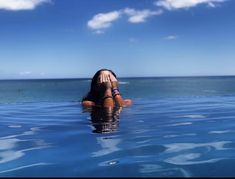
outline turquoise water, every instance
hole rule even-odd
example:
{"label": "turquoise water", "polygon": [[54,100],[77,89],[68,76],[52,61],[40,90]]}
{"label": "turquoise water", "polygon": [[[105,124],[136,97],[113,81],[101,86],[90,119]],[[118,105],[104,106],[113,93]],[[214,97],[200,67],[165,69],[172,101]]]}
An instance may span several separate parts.
{"label": "turquoise water", "polygon": [[94,133],[95,125],[91,119],[91,113],[83,110],[80,105],[80,99],[89,90],[90,80],[85,79],[61,80],[34,80],[0,81],[0,177],[83,177],[160,177],[194,177],[235,176],[234,168],[235,158],[235,77],[197,77],[192,78],[120,78],[120,90],[125,98],[131,98],[134,103],[132,107],[122,109],[118,119],[112,122],[113,131],[106,133]]}

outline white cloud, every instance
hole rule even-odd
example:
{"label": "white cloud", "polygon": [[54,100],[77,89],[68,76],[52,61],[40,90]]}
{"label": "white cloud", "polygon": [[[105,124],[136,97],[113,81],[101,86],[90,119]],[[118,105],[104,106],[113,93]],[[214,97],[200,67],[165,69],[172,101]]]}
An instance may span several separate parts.
{"label": "white cloud", "polygon": [[147,9],[143,10],[138,10],[127,8],[122,11],[129,16],[128,22],[129,21],[131,23],[140,23],[145,22],[147,18],[153,16],[162,14],[162,11],[160,10],[156,11],[152,11]]}
{"label": "white cloud", "polygon": [[[146,20],[150,17],[160,15],[165,11],[161,9],[154,10],[146,9],[142,10],[138,10],[131,8],[125,8],[123,9],[106,13],[100,13],[96,15],[90,20],[89,20],[87,24],[89,28],[93,29],[95,34],[103,34],[105,29],[109,28],[112,24],[113,22],[117,20],[124,15],[126,15],[129,23],[136,23],[134,24],[146,22]],[[229,0],[155,0],[155,5],[163,8],[169,10],[194,7],[200,4],[206,4],[211,7],[216,7],[217,4],[222,3]],[[176,36],[169,36],[169,37],[165,39],[172,40],[173,40],[177,38]]]}
{"label": "white cloud", "polygon": [[49,2],[52,0],[0,0],[0,9],[15,11],[22,10],[32,10],[37,6],[43,3]]}
{"label": "white cloud", "polygon": [[126,15],[128,16],[128,21],[131,23],[140,23],[145,22],[147,18],[153,16],[162,14],[162,10],[152,11],[147,9],[143,10],[137,10],[129,8],[127,8],[120,10],[116,11],[112,11],[107,13],[100,13],[96,15],[90,20],[87,22],[88,27],[95,31],[93,32],[96,34],[103,34],[105,29],[110,27],[114,21],[118,20],[121,16]]}
{"label": "white cloud", "polygon": [[164,7],[166,9],[170,10],[184,8],[188,8],[196,6],[200,4],[207,4],[211,7],[215,7],[216,2],[217,3],[221,3],[227,1],[225,0],[159,0],[154,3],[157,6]]}
{"label": "white cloud", "polygon": [[167,40],[175,40],[179,37],[175,35],[174,35],[170,35],[164,38]]}
{"label": "white cloud", "polygon": [[111,23],[115,21],[121,16],[121,12],[119,11],[111,11],[113,12],[104,13],[100,13],[96,15],[90,20],[89,20],[87,24],[89,28],[94,29],[92,30],[97,30],[98,35],[99,34],[103,32],[99,29],[104,29],[109,27],[113,24]]}
{"label": "white cloud", "polygon": [[18,73],[21,75],[29,75],[33,73],[29,71],[24,71],[22,72]]}

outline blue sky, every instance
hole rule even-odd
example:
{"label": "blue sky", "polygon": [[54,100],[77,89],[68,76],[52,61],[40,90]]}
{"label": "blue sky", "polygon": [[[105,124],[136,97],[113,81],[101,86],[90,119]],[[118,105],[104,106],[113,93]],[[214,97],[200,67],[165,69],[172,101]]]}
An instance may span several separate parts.
{"label": "blue sky", "polygon": [[235,0],[107,0],[0,0],[0,79],[39,78],[75,78],[92,77],[96,71],[102,68],[112,69],[119,77],[142,76],[184,76],[207,75],[235,75]]}

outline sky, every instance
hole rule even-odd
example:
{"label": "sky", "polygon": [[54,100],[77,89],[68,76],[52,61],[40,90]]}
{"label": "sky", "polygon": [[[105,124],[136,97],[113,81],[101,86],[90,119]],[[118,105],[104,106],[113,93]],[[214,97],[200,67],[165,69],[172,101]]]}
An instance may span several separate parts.
{"label": "sky", "polygon": [[96,71],[102,68],[107,68],[112,70],[120,77],[176,76],[203,76],[226,75],[235,75],[235,0],[0,0],[0,79],[64,78],[91,78]]}

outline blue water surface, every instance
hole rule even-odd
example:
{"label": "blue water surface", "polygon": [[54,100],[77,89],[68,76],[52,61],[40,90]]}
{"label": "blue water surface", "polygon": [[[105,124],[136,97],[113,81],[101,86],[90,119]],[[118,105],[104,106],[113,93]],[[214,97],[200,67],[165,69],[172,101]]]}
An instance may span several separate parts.
{"label": "blue water surface", "polygon": [[95,126],[91,119],[91,113],[84,111],[80,104],[81,97],[89,90],[90,79],[52,80],[30,80],[0,81],[0,177],[218,177],[228,177],[235,176],[234,166],[235,160],[235,77],[183,77],[181,78],[120,78],[120,90],[124,98],[129,98],[133,99],[133,105],[122,110],[111,132],[103,133],[94,132]]}

